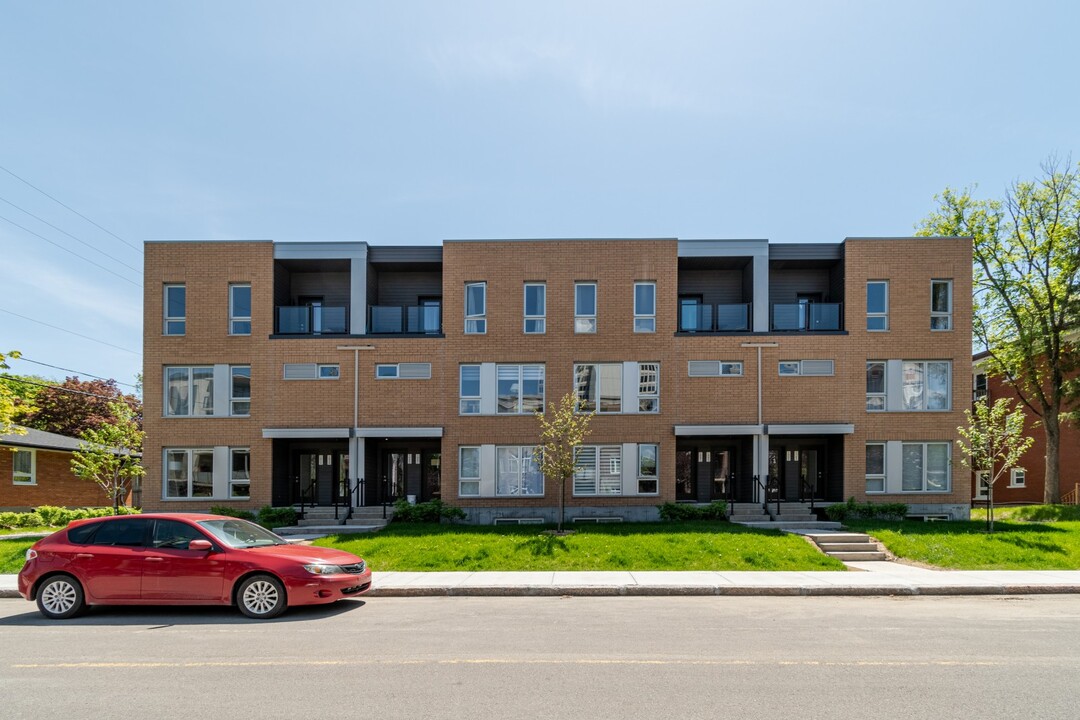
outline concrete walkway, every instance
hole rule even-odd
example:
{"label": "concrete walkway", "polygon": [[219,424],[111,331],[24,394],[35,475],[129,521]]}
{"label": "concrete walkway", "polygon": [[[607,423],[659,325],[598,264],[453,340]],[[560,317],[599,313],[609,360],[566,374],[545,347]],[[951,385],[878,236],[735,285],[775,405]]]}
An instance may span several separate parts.
{"label": "concrete walkway", "polygon": [[[894,562],[853,562],[847,565],[856,572],[653,571],[605,572],[376,572],[369,597],[463,596],[637,596],[660,595],[796,596],[997,595],[1068,593],[1080,594],[1080,571],[947,571],[926,569]],[[16,575],[0,575],[0,598],[18,598]]]}

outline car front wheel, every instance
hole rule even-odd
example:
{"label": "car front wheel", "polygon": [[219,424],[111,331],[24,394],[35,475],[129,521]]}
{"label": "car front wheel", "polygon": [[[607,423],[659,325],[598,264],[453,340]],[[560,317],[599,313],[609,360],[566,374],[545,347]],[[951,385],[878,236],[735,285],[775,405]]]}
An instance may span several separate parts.
{"label": "car front wheel", "polygon": [[66,619],[74,617],[81,613],[85,608],[84,592],[79,582],[70,576],[64,575],[58,575],[49,578],[41,584],[37,591],[36,599],[39,610],[44,617],[51,619]]}
{"label": "car front wheel", "polygon": [[280,581],[270,575],[256,575],[243,580],[237,592],[237,603],[241,612],[248,617],[259,619],[268,619],[278,616],[286,609],[287,599],[284,587]]}

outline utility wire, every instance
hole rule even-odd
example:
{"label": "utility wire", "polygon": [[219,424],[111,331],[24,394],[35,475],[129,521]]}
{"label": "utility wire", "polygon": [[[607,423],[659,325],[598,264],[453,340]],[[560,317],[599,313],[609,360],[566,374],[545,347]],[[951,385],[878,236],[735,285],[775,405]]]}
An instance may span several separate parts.
{"label": "utility wire", "polygon": [[0,307],[0,311],[26,320],[89,340],[93,342],[108,346],[137,356],[141,355],[141,353],[122,347],[88,336],[32,318],[19,314]]}
{"label": "utility wire", "polygon": [[17,360],[29,362],[38,365],[68,372],[81,376],[102,380],[111,380],[117,384],[133,388],[138,389],[137,385],[118,381],[112,378],[108,378],[54,365],[33,360],[21,355]]}
{"label": "utility wire", "polygon": [[144,250],[132,244],[70,207],[6,168],[0,165],[0,169],[68,210],[82,218],[96,227],[110,235],[141,254]]}
{"label": "utility wire", "polygon": [[7,375],[0,375],[0,380],[4,380],[58,390],[64,392],[109,400],[122,402],[124,398],[113,397],[66,388],[59,386],[39,383]]}
{"label": "utility wire", "polygon": [[141,270],[122,261],[114,256],[83,240],[49,222],[0,196],[1,201],[46,225],[64,234],[85,246],[107,257],[121,265],[137,273],[142,274]]}
{"label": "utility wire", "polygon": [[140,284],[123,276],[118,273],[75,252],[3,216],[0,216],[0,219],[55,246],[68,253],[103,270],[137,287],[142,287]]}

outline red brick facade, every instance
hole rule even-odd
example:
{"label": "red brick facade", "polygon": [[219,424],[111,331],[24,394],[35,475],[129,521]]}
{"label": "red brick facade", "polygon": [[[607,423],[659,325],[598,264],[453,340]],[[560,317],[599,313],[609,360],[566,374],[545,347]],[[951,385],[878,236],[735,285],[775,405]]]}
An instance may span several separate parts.
{"label": "red brick facade", "polygon": [[[94,482],[75,477],[70,470],[71,453],[40,449],[30,449],[34,454],[35,471],[33,484],[16,484],[13,480],[13,447],[0,445],[0,509],[26,510],[41,505],[76,507],[100,507],[107,504],[107,499],[102,489]],[[16,448],[23,451],[29,448]]]}

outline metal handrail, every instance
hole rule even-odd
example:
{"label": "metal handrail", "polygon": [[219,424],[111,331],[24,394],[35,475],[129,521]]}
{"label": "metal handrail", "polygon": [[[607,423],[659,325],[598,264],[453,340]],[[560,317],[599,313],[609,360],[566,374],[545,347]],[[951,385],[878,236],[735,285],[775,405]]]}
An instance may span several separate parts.
{"label": "metal handrail", "polygon": [[815,510],[815,486],[810,483],[806,478],[800,476],[800,502],[805,502],[807,498],[807,490],[809,495],[810,509],[813,514]]}
{"label": "metal handrail", "polygon": [[[302,488],[300,482],[300,477],[296,476],[294,479],[296,490],[296,494],[299,500],[299,519],[305,519],[305,507],[308,503],[306,502],[307,498],[307,494]],[[310,487],[311,494],[310,503],[311,507],[315,507],[315,499],[314,495],[315,487],[314,482]]]}
{"label": "metal handrail", "polygon": [[[762,504],[764,512],[774,518],[781,514],[780,506],[779,485],[779,479],[775,478],[767,477],[765,482],[763,483],[758,475],[753,475],[754,483],[762,490]],[[769,496],[770,491],[775,492],[775,497],[776,511],[775,515],[769,512],[768,505],[770,501]]]}

